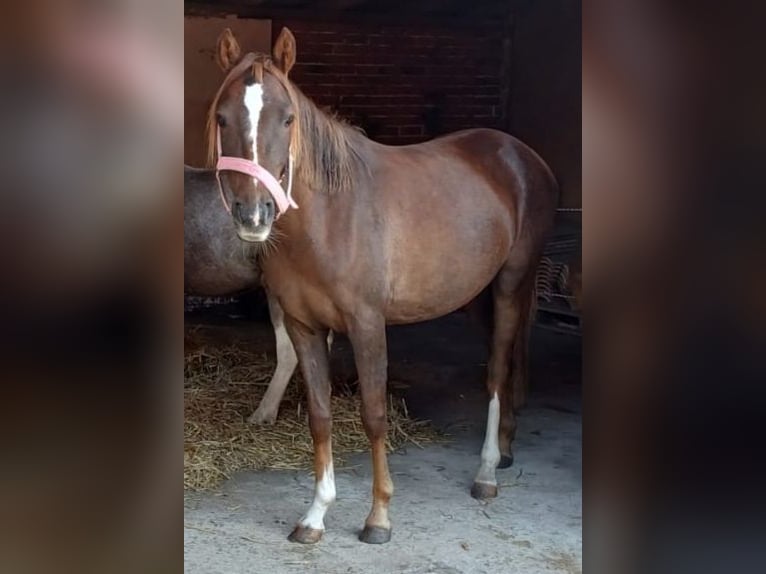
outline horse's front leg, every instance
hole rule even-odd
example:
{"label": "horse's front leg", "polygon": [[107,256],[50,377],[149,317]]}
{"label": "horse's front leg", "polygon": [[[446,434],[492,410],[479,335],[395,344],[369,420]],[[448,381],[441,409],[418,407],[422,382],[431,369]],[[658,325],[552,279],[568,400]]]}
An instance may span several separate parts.
{"label": "horse's front leg", "polygon": [[328,351],[326,339],[327,332],[313,331],[285,316],[285,325],[296,349],[305,383],[308,403],[310,429],[313,441],[314,453],[315,492],[312,504],[289,536],[289,541],[309,544],[319,542],[324,531],[324,517],[327,510],[334,500],[336,495],[331,440],[332,421],[331,408],[331,387],[329,374]]}
{"label": "horse's front leg", "polygon": [[391,525],[388,514],[389,502],[393,492],[393,484],[390,477],[388,466],[386,448],[387,418],[387,352],[385,322],[383,318],[374,315],[366,317],[357,315],[352,328],[349,329],[349,338],[352,344],[360,383],[362,422],[371,445],[373,469],[373,499],[372,508],[366,520],[364,528],[360,535],[360,540],[367,543],[378,544],[389,542],[391,535]]}

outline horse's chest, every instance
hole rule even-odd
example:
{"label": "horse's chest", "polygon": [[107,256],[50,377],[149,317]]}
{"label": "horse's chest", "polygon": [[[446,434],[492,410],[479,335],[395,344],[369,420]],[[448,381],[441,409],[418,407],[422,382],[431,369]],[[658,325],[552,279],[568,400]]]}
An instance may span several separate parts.
{"label": "horse's chest", "polygon": [[308,326],[316,328],[323,327],[340,332],[346,332],[342,314],[333,300],[333,296],[322,287],[323,282],[319,278],[302,273],[300,269],[287,265],[282,265],[265,269],[263,282],[266,289],[276,297],[287,315]]}

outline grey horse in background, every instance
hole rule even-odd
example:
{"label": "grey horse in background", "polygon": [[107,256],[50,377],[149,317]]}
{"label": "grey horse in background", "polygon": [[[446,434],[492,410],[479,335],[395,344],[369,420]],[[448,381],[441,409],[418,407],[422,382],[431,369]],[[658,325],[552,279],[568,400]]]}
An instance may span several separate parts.
{"label": "grey horse in background", "polygon": [[[231,217],[223,205],[214,171],[184,166],[184,294],[203,296],[228,296],[260,287],[260,273],[257,261],[258,245],[241,241],[237,235],[231,222]],[[271,424],[275,422],[283,395],[298,363],[296,352],[284,326],[284,314],[276,299],[266,292],[270,317],[275,334],[276,344],[277,366],[264,396],[255,412],[247,420],[255,424]],[[328,346],[332,340],[332,333],[328,338]]]}

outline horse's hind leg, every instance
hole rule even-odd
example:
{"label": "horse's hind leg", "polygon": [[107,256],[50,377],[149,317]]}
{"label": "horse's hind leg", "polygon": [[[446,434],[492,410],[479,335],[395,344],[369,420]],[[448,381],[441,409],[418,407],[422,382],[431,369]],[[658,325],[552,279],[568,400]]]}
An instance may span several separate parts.
{"label": "horse's hind leg", "polygon": [[488,367],[487,388],[490,400],[488,410],[487,425],[484,443],[481,453],[481,464],[471,490],[472,497],[481,499],[495,497],[497,494],[496,467],[509,467],[513,459],[510,446],[516,429],[516,424],[513,406],[513,394],[509,376],[511,356],[517,331],[523,320],[523,290],[519,289],[527,274],[526,266],[515,267],[509,263],[498,274],[493,283],[494,316],[491,352]]}
{"label": "horse's hind leg", "polygon": [[[513,409],[517,411],[526,406],[529,389],[528,373],[529,369],[529,342],[532,325],[536,311],[536,292],[535,287],[536,269],[527,274],[517,291],[516,299],[520,306],[520,315],[513,345],[511,368],[511,386],[513,394]],[[501,423],[501,434],[500,441],[501,453],[510,452],[510,440],[504,446],[504,437],[503,428]],[[506,445],[508,450],[503,450]]]}

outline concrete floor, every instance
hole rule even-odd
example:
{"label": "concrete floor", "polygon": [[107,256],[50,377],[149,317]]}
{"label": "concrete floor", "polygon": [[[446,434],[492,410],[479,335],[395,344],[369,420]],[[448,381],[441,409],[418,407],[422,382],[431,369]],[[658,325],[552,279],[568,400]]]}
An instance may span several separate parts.
{"label": "concrete floor", "polygon": [[[392,542],[381,546],[369,546],[356,540],[370,505],[371,470],[368,455],[353,456],[348,467],[336,470],[337,500],[326,517],[326,534],[317,546],[302,546],[285,539],[312,499],[313,482],[309,472],[243,472],[214,493],[188,496],[185,503],[185,572],[192,574],[280,573],[293,572],[330,573],[517,573],[581,572],[582,509],[581,476],[580,339],[535,329],[531,345],[532,393],[528,407],[520,414],[513,467],[498,472],[499,497],[485,504],[472,499],[468,492],[479,462],[487,405],[482,383],[487,355],[482,339],[463,314],[457,313],[435,322],[389,329],[390,379],[409,385],[406,396],[411,415],[429,419],[451,435],[450,443],[419,448],[412,446],[388,458],[396,490],[391,504]],[[333,351],[334,373],[353,372],[348,342],[341,340]],[[251,326],[254,338],[271,347],[267,325]]]}

